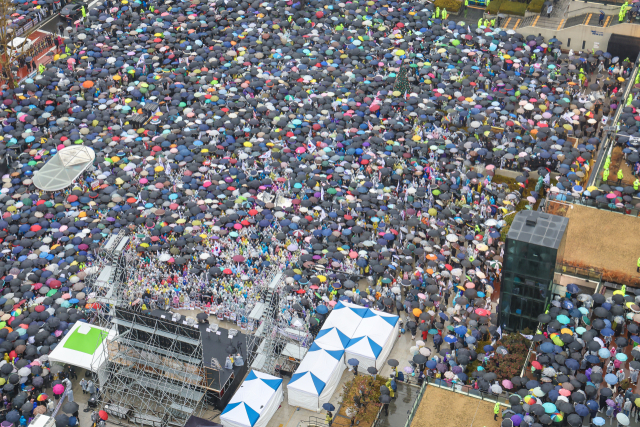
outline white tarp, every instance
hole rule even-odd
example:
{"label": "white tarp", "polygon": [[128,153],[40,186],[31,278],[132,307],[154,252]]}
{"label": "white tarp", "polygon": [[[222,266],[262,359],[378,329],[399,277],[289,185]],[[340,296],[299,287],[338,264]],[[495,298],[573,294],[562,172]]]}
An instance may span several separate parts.
{"label": "white tarp", "polygon": [[289,405],[302,407],[309,410],[318,412],[322,409],[322,405],[330,400],[339,382],[345,367],[343,350],[325,350],[314,342],[287,385],[288,391],[288,401]]}
{"label": "white tarp", "polygon": [[359,372],[366,372],[368,367],[374,367],[379,370],[382,367],[392,348],[398,333],[399,318],[398,316],[375,310],[368,309],[355,331],[345,350],[345,361],[354,358],[359,361]]}
{"label": "white tarp", "polygon": [[265,427],[282,402],[284,397],[282,383],[282,379],[255,370],[251,370],[242,384],[237,390],[225,408],[220,417],[222,425],[226,427]]}

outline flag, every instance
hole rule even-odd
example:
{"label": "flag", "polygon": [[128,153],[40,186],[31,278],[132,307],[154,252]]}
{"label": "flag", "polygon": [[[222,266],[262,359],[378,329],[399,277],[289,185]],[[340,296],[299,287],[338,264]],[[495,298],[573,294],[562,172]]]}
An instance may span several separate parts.
{"label": "flag", "polygon": [[373,129],[373,125],[371,123],[369,119],[367,123],[369,130],[372,130]]}

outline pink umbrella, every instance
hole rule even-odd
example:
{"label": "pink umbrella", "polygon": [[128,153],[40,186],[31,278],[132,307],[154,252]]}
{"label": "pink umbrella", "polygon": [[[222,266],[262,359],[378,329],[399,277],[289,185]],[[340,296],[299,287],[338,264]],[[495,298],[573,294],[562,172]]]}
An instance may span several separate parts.
{"label": "pink umbrella", "polygon": [[64,391],[65,390],[63,385],[62,384],[58,384],[54,386],[53,389],[54,394],[62,394]]}
{"label": "pink umbrella", "polygon": [[502,384],[505,389],[511,389],[513,388],[513,384],[510,380],[506,380],[506,379],[502,381]]}

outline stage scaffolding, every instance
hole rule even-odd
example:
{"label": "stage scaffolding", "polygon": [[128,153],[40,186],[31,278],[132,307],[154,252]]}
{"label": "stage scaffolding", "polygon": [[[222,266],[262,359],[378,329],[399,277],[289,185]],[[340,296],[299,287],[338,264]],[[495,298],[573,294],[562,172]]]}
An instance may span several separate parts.
{"label": "stage scaffolding", "polygon": [[96,254],[96,260],[91,268],[91,272],[85,280],[85,284],[95,296],[96,302],[93,306],[90,322],[106,328],[110,328],[113,311],[116,306],[127,306],[128,302],[122,300],[124,293],[122,287],[126,285],[128,276],[132,273],[130,263],[125,251],[129,238],[123,229],[118,234],[112,235]]}
{"label": "stage scaffolding", "polygon": [[312,341],[312,337],[305,325],[303,318],[296,322],[296,318],[291,318],[288,312],[284,309],[286,302],[281,299],[284,285],[284,276],[283,272],[273,275],[270,283],[267,287],[261,309],[262,313],[259,320],[260,325],[247,336],[247,346],[249,357],[248,363],[252,368],[265,373],[279,376],[281,371],[292,373],[305,355]]}
{"label": "stage scaffolding", "polygon": [[119,333],[113,341],[104,340],[102,345],[106,347],[107,359],[96,369],[100,387],[99,406],[115,416],[134,424],[158,427],[171,426],[182,427],[191,416],[201,416],[205,406],[208,387],[202,361],[202,344],[199,330],[192,325],[180,324],[170,319],[162,319],[126,309],[114,308],[111,321]]}

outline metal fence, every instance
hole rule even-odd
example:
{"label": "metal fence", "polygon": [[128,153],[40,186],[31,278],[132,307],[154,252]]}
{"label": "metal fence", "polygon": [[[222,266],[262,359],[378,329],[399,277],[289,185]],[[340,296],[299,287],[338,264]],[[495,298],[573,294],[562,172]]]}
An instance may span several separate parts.
{"label": "metal fence", "polygon": [[410,426],[415,415],[417,409],[427,388],[428,381],[424,381],[420,389],[419,393],[414,402],[413,406],[408,415],[408,418],[405,424],[405,427],[409,427]]}
{"label": "metal fence", "polygon": [[558,273],[582,277],[595,281],[601,281],[602,275],[602,270],[592,267],[576,267],[572,266],[562,263],[556,263],[555,270]]}
{"label": "metal fence", "polygon": [[637,216],[640,214],[640,210],[634,207],[630,208],[624,207],[618,207],[612,203],[603,203],[587,197],[577,197],[570,194],[551,193],[547,196],[548,203],[557,202],[562,202],[570,204],[575,204],[609,211],[632,216]]}

